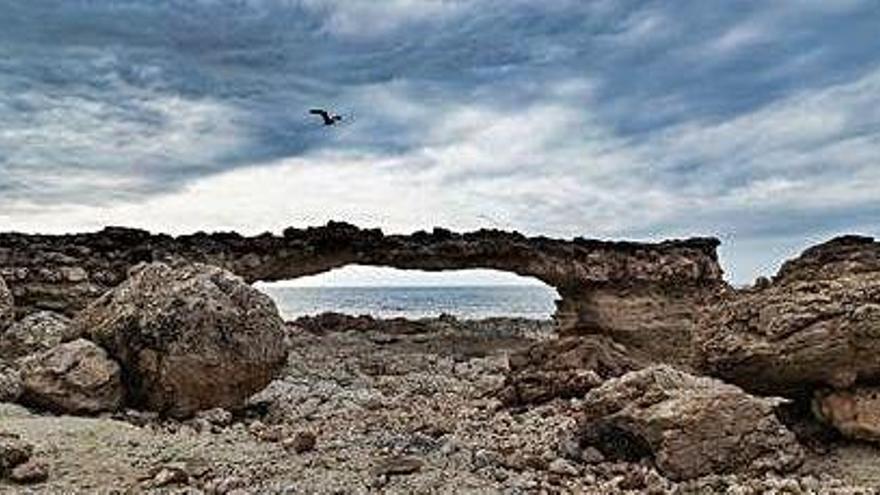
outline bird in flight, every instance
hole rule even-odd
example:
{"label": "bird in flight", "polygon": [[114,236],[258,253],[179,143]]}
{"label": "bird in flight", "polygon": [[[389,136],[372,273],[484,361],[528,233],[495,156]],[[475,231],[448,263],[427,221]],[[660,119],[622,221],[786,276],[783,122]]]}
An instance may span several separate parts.
{"label": "bird in flight", "polygon": [[339,122],[343,120],[342,116],[330,113],[323,109],[312,109],[308,112],[313,115],[317,115],[321,117],[325,126],[330,126],[335,125]]}

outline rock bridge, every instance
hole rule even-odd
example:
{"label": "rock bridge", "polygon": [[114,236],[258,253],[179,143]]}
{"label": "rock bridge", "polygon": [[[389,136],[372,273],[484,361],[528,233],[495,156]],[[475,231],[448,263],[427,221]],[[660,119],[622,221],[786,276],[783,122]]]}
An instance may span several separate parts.
{"label": "rock bridge", "polygon": [[248,237],[233,233],[195,234],[176,237],[132,229],[111,227],[95,233],[52,236],[9,233],[0,235],[0,273],[12,290],[19,314],[43,309],[72,314],[126,278],[128,269],[139,263],[180,257],[227,268],[249,282],[289,280],[355,264],[436,271],[457,269],[490,268],[533,277],[557,289],[561,298],[557,303],[556,319],[563,334],[603,333],[636,350],[648,348],[655,357],[685,364],[691,360],[691,341],[700,308],[726,288],[716,254],[718,239],[698,238],[651,243],[611,242],[585,239],[559,240],[488,229],[460,235],[441,228],[407,235],[385,235],[379,229],[367,230],[343,223],[332,222],[322,227],[285,230],[281,236],[269,234]]}

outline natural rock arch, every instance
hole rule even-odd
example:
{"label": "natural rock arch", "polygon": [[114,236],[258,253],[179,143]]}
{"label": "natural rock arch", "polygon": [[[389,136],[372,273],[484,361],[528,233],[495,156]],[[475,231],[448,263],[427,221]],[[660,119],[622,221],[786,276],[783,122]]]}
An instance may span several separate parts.
{"label": "natural rock arch", "polygon": [[653,243],[611,242],[585,239],[559,240],[488,229],[460,235],[444,229],[405,235],[385,235],[379,229],[365,230],[348,224],[332,222],[322,227],[286,230],[280,236],[267,233],[249,238],[235,233],[196,234],[176,237],[127,228],[108,228],[96,233],[53,236],[0,233],[0,274],[11,288],[20,314],[43,308],[73,314],[111,287],[123,282],[129,269],[137,263],[179,257],[224,267],[251,282],[288,280],[354,264],[425,270],[489,268],[535,277],[556,289],[560,295],[556,316],[562,333],[603,333],[635,349],[650,349],[654,358],[688,365],[692,360],[692,336],[701,307],[726,287],[716,253],[718,239],[700,238]]}

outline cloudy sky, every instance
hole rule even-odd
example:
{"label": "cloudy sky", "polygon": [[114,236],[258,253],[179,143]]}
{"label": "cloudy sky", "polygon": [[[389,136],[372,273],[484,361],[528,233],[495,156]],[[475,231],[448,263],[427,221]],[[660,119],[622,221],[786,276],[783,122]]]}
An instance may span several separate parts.
{"label": "cloudy sky", "polygon": [[[775,269],[782,259],[840,232],[880,235],[880,4],[877,0],[679,1],[595,0],[0,0],[0,230],[59,232],[126,225],[173,233],[233,229],[250,233],[343,220],[400,233],[439,225],[457,229],[493,227],[538,234],[647,240],[694,235],[719,235],[728,278],[739,283]],[[326,130],[305,113],[312,106],[328,106],[347,117],[343,126]]]}

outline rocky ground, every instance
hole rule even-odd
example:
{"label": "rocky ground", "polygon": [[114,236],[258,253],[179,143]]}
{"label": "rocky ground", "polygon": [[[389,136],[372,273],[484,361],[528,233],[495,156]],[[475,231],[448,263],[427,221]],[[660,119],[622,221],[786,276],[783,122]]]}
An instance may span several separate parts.
{"label": "rocky ground", "polygon": [[18,465],[18,477],[48,475],[44,482],[28,484],[0,481],[2,493],[110,493],[114,492],[211,493],[873,493],[880,483],[877,449],[871,445],[829,440],[806,450],[803,465],[789,475],[709,475],[678,483],[663,476],[650,460],[626,462],[607,459],[599,450],[581,447],[573,437],[584,399],[558,399],[528,407],[506,407],[496,398],[508,375],[509,357],[535,343],[555,340],[552,323],[519,320],[459,321],[452,318],[414,322],[359,319],[328,315],[287,325],[288,363],[280,376],[236,414],[215,409],[188,420],[160,420],[152,414],[130,411],[86,418],[34,412],[18,405],[0,404],[0,454],[9,455],[15,441],[32,444],[30,465]]}

